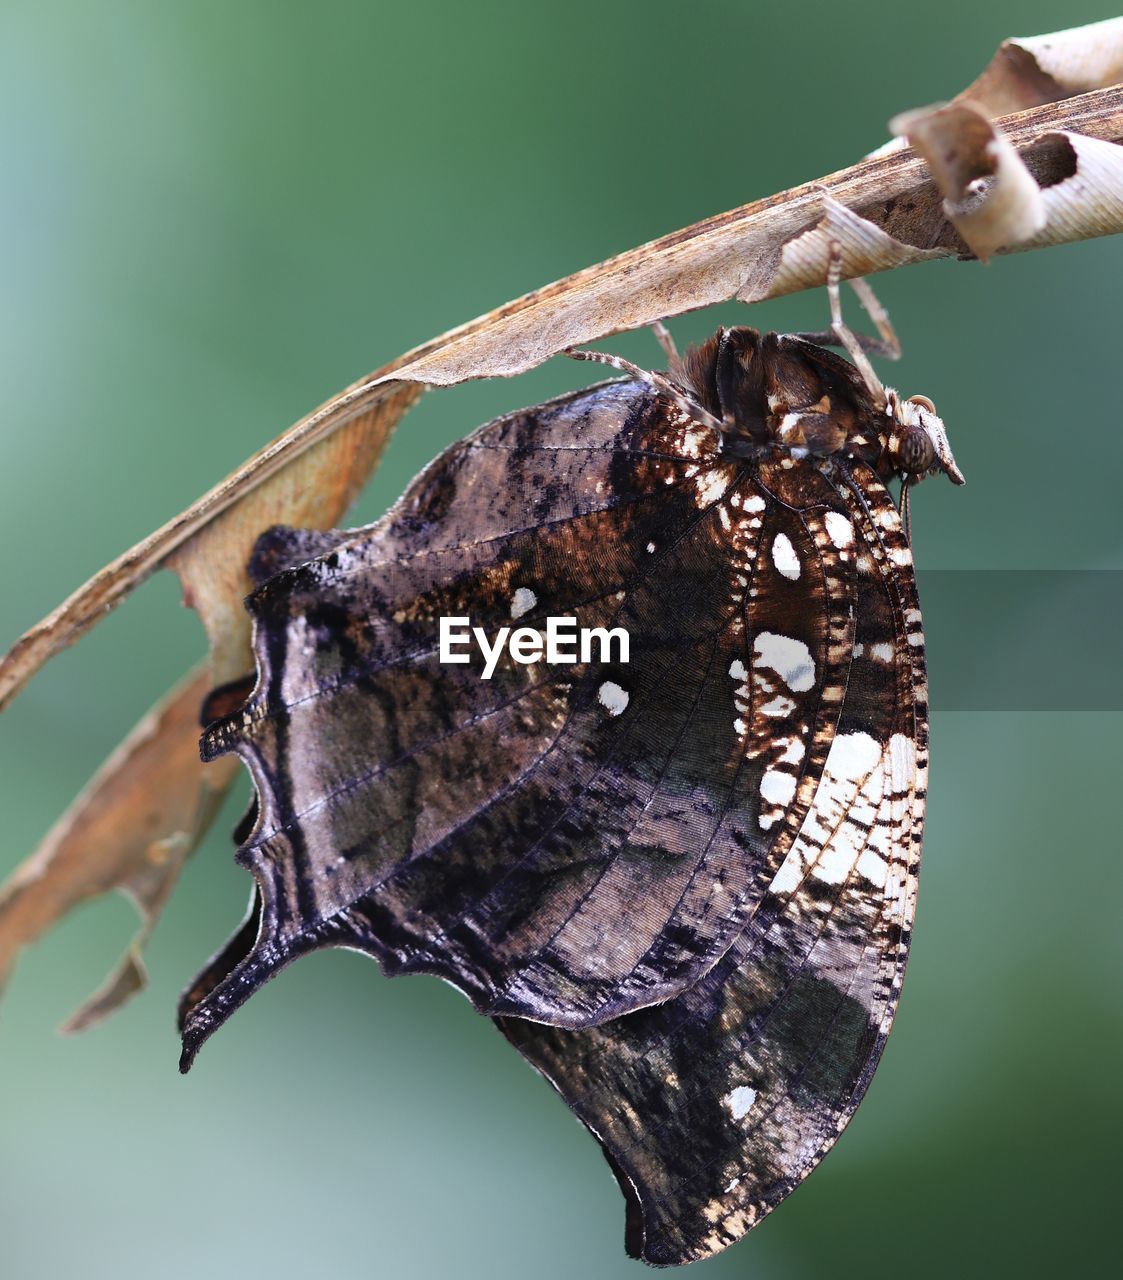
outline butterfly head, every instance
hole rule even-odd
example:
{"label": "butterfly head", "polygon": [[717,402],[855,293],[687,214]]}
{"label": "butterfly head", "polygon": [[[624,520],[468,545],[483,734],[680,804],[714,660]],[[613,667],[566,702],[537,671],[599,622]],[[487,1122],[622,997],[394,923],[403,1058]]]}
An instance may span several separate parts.
{"label": "butterfly head", "polygon": [[945,474],[956,485],[966,482],[952,454],[943,422],[936,412],[933,402],[926,396],[916,395],[903,400],[894,389],[886,388],[885,412],[888,421],[881,433],[884,458],[891,469],[903,479],[913,483],[932,475]]}

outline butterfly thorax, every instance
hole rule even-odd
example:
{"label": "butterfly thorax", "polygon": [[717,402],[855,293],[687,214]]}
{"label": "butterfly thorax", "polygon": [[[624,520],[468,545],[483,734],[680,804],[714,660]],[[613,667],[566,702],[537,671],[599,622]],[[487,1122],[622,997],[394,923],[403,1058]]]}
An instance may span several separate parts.
{"label": "butterfly thorax", "polygon": [[722,422],[723,451],[732,456],[758,456],[779,449],[792,458],[837,458],[863,462],[875,470],[881,479],[918,479],[944,472],[957,484],[963,481],[950,452],[943,424],[930,400],[920,395],[903,400],[894,390],[874,391],[850,361],[801,337],[740,327],[720,330],[712,339],[688,351],[680,369],[674,371],[704,408]]}

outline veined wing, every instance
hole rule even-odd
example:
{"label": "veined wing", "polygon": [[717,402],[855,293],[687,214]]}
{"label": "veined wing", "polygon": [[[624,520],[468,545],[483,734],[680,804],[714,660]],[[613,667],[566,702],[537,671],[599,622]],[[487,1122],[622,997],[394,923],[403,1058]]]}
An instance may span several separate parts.
{"label": "veined wing", "polygon": [[[259,807],[239,853],[259,887],[252,918],[198,979],[183,1002],[185,1066],[210,1031],[287,961],[320,946],[347,946],[375,955],[387,972],[433,971],[461,987],[481,1010],[570,1027],[593,1025],[684,992],[720,960],[764,900],[811,802],[838,725],[852,654],[857,567],[831,528],[846,505],[818,470],[725,458],[715,434],[642,386],[618,382],[501,419],[440,456],[382,521],[366,530],[329,535],[276,531],[258,548],[258,570],[280,569],[251,596],[259,684],[246,705],[207,729],[204,752],[238,751],[254,777]],[[484,681],[479,664],[448,666],[438,662],[438,619],[465,615],[493,637],[501,627],[572,614],[582,626],[625,627],[631,639],[630,660],[543,667],[506,660]]]}
{"label": "veined wing", "polygon": [[927,719],[923,642],[911,558],[889,495],[869,471],[839,472],[838,491],[848,510],[831,518],[831,531],[859,568],[854,660],[837,730],[810,811],[749,925],[719,963],[688,990],[669,1002],[588,1030],[570,1031],[501,1018],[503,1033],[550,1081],[602,1144],[627,1199],[627,1251],[656,1265],[683,1263],[709,1256],[738,1239],[782,1200],[815,1167],[854,1113],[880,1057],[898,1000],[914,912],[926,785]]}

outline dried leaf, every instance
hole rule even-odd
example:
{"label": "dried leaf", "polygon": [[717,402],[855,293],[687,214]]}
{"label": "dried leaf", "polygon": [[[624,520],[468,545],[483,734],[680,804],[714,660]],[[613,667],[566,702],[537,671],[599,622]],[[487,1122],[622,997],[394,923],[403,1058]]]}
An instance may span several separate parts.
{"label": "dried leaf", "polygon": [[[249,621],[241,602],[251,586],[246,568],[253,542],[262,529],[281,521],[314,527],[334,524],[348,507],[374,467],[397,418],[421,395],[421,387],[407,385],[380,405],[361,413],[307,452],[268,472],[240,503],[196,524],[182,519],[171,524],[192,530],[162,562],[180,576],[187,602],[200,612],[211,647],[211,662],[195,671],[147,714],[110,757],[32,855],[14,873],[0,893],[0,988],[21,950],[82,900],[115,890],[127,895],[141,914],[143,925],[108,981],[66,1022],[64,1030],[79,1031],[101,1019],[146,985],[142,951],[186,860],[204,835],[237,771],[225,764],[217,770],[203,767],[197,747],[200,707],[209,689],[250,671]],[[87,585],[109,604],[124,578],[130,587],[160,562],[145,559],[142,545]]]}
{"label": "dried leaf", "polygon": [[1123,146],[1067,131],[1046,132],[1021,156],[997,127],[968,102],[954,102],[945,106],[907,113],[891,122],[892,129],[904,134],[927,161],[944,199],[943,209],[977,257],[984,261],[997,252],[1019,248],[1042,247],[1119,231],[1123,218]]}
{"label": "dried leaf", "polygon": [[[0,663],[0,709],[51,656],[71,644],[159,567],[174,568],[204,622],[212,648],[212,679],[226,681],[249,669],[248,626],[240,604],[248,583],[242,569],[257,533],[274,523],[326,527],[334,524],[369,474],[389,433],[426,385],[450,385],[467,379],[518,374],[568,348],[731,298],[758,301],[822,284],[828,243],[835,239],[842,249],[844,276],[867,274],[934,257],[969,256],[973,248],[949,222],[924,160],[900,146],[824,179],[711,218],[525,296],[424,345],[352,385],[269,445],[210,493],[103,570],[16,643]],[[1123,230],[1118,158],[1123,137],[1123,88],[1099,88],[1059,102],[1077,90],[1118,78],[1123,25],[1116,21],[1053,36],[1008,42],[966,96],[989,112],[1022,110],[998,126],[983,148],[1002,137],[1031,177],[1044,221],[999,246],[1001,252]],[[47,881],[36,902],[55,902],[54,913],[41,914],[32,933],[0,914],[0,954],[9,966],[22,943],[46,927],[73,900],[61,849],[91,860],[84,884],[129,891],[131,872],[76,833],[94,810],[112,808],[121,847],[141,850],[141,810],[124,799],[109,765],[97,778],[110,792],[102,799],[90,790],[69,812],[46,843],[14,877],[5,902],[32,878]],[[161,735],[189,731],[158,719],[160,733],[130,746],[129,768],[156,777],[158,761],[176,753]],[[166,799],[163,839],[172,840],[200,795],[186,772],[178,794]],[[97,1007],[103,1009],[142,980],[135,957]],[[203,828],[196,822],[187,847]]]}
{"label": "dried leaf", "polygon": [[[905,150],[868,158],[832,176],[696,224],[511,302],[420,347],[352,385],[285,433],[187,510],[103,570],[15,644],[0,663],[0,710],[45,661],[79,636],[202,529],[307,450],[397,393],[403,383],[449,385],[475,378],[516,375],[571,347],[732,298],[764,300],[816,284],[811,271],[788,269],[787,246],[817,227],[824,214],[824,192],[863,229],[847,256],[844,274],[885,270],[935,256],[963,256],[969,250],[945,216],[923,161]],[[1070,176],[1068,162],[1041,152],[1041,144],[1061,130],[1114,144],[1123,143],[1123,88],[1102,89],[1065,103],[1041,106],[1009,122],[1004,134],[1017,151],[1041,154],[1034,177],[1042,188]],[[1123,211],[1094,222],[1094,235],[1123,230]],[[1048,243],[1058,243],[1064,225],[1058,219]],[[1078,183],[1063,197],[1067,204],[1081,197]],[[1093,225],[1074,220],[1070,225],[1082,231]],[[405,405],[387,413],[396,420]]]}
{"label": "dried leaf", "polygon": [[[738,300],[750,303],[762,300],[764,296],[775,296],[820,286],[826,277],[831,246],[836,244],[841,254],[843,271],[846,277],[857,277],[913,262],[945,256],[940,250],[918,248],[895,239],[875,223],[858,215],[839,202],[824,188],[822,217],[809,228],[784,245],[774,270],[759,284],[749,281],[737,296]],[[767,291],[763,296],[757,296],[762,284]]]}
{"label": "dried leaf", "polygon": [[199,707],[210,685],[209,671],[202,666],[141,720],[48,835],[34,855],[17,870],[0,893],[0,987],[6,980],[20,950],[81,901],[117,889],[128,896],[142,916],[142,926],[113,977],[68,1023],[69,1029],[83,1028],[145,983],[141,949],[200,830],[204,829],[235,771],[225,768],[215,771],[203,767],[196,746]]}
{"label": "dried leaf", "polygon": [[278,522],[312,528],[331,527],[354,500],[370,476],[397,421],[419,397],[424,387],[409,384],[385,389],[391,394],[343,422],[338,430],[321,438],[313,447],[276,468],[254,473],[255,485],[212,518],[200,521],[192,535],[168,554],[162,563],[177,574],[184,588],[185,602],[200,613],[211,648],[213,685],[229,681],[252,669],[249,647],[249,621],[242,602],[251,585],[246,567],[252,547],[262,530]]}
{"label": "dried leaf", "polygon": [[1045,212],[1045,222],[1041,231],[1021,247],[1028,248],[1057,244],[1109,234],[1118,231],[1123,209],[1123,147],[1076,133],[1059,131],[1043,135],[1038,145],[1039,153],[1054,152],[1051,168],[1054,172],[1068,168],[1070,176],[1042,187],[1041,196]]}
{"label": "dried leaf", "polygon": [[945,106],[914,111],[895,118],[889,127],[896,133],[906,135],[913,147],[923,155],[943,196],[943,210],[975,255],[984,262],[999,250],[1025,242],[1044,228],[1046,214],[1041,190],[1016,150],[980,110],[968,102],[955,102]]}
{"label": "dried leaf", "polygon": [[955,101],[969,101],[992,118],[1123,82],[1123,18],[1114,18],[1039,37],[1013,38],[1003,43],[986,69]]}

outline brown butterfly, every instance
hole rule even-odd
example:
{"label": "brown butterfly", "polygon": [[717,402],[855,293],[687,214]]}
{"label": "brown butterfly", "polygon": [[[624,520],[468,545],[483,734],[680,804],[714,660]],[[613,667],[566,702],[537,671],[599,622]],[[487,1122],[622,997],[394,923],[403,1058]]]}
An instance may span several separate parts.
{"label": "brown butterfly", "polygon": [[[927,716],[922,632],[908,538],[886,483],[942,472],[961,482],[932,402],[882,389],[859,342],[841,325],[833,280],[834,340],[848,346],[853,364],[804,336],[728,328],[657,375],[591,352],[629,376],[496,420],[442,453],[377,524],[343,533],[274,528],[260,539],[252,567],[257,686],[212,697],[203,756],[236,751],[249,767],[258,795],[237,855],[257,886],[249,919],[183,998],[184,1070],[208,1035],[283,965],[310,950],[337,945],[370,953],[387,973],[432,972],[455,984],[553,1084],[601,1143],[628,1201],[627,1251],[657,1265],[701,1259],[741,1237],[813,1169],[854,1112],[879,1058],[897,1002],[913,918],[926,782]],[[550,618],[566,618],[602,643],[554,664],[539,659]],[[481,641],[449,661],[442,618]]]}

